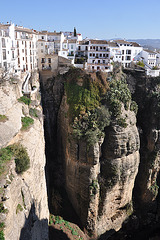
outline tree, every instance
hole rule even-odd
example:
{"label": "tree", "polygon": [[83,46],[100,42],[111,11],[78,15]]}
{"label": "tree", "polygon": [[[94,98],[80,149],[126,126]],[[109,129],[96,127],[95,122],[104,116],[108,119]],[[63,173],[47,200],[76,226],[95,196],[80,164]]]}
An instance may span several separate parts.
{"label": "tree", "polygon": [[76,29],[74,26],[74,37],[76,37],[77,36]]}

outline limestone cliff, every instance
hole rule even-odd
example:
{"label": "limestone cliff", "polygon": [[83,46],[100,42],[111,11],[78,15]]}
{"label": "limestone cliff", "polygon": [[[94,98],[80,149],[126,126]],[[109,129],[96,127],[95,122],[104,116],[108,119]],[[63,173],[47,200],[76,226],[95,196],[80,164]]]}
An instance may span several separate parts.
{"label": "limestone cliff", "polygon": [[[73,205],[83,224],[92,235],[96,236],[112,229],[117,231],[121,226],[124,221],[132,211],[132,192],[136,175],[137,175],[139,163],[139,135],[137,130],[135,113],[127,108],[127,111],[121,102],[121,111],[120,118],[116,117],[113,117],[110,124],[105,129],[105,135],[101,136],[93,144],[89,145],[87,141],[86,132],[94,137],[92,131],[95,130],[92,124],[91,132],[87,124],[87,120],[91,111],[93,115],[95,114],[91,109],[92,107],[92,100],[87,94],[87,108],[91,110],[86,113],[84,113],[84,108],[79,112],[81,116],[78,121],[79,130],[84,137],[76,138],[74,134],[74,127],[71,123],[75,113],[73,110],[76,105],[71,106],[69,101],[70,97],[74,102],[74,96],[70,92],[71,96],[64,95],[61,104],[58,117],[59,128],[58,131],[58,137],[60,146],[65,163],[65,176],[66,190]],[[85,80],[91,82],[89,89],[91,89],[96,81],[95,88],[100,84],[100,89],[105,83],[100,75],[93,75],[92,77],[78,72],[78,78],[73,72],[67,76],[71,89],[66,89],[66,92],[72,91],[73,87],[73,78],[79,89],[77,93],[81,92]],[[87,89],[82,92],[83,99],[81,105],[81,106],[85,103],[83,102]],[[88,124],[97,123],[93,118]],[[90,96],[95,96],[97,90],[95,90],[94,94],[90,93]],[[104,121],[99,119],[99,124]],[[95,104],[97,99],[93,99]],[[85,83],[88,87],[89,82]],[[86,129],[82,134],[83,128]]]}
{"label": "limestone cliff", "polygon": [[[1,119],[0,124],[0,143],[3,150],[7,146],[12,146],[18,143],[26,150],[30,160],[30,166],[27,171],[21,173],[17,173],[15,163],[15,158],[13,157],[5,166],[5,171],[1,173],[0,181],[1,191],[1,200],[0,221],[4,223],[4,235],[6,240],[31,239],[48,239],[48,216],[49,214],[48,209],[46,185],[45,174],[45,150],[43,126],[43,119],[42,110],[40,105],[38,76],[35,74],[32,80],[33,85],[37,87],[37,91],[35,91],[31,97],[32,101],[28,104],[23,103],[24,98],[20,99],[22,95],[21,89],[22,83],[20,79],[16,81],[11,80],[5,81],[0,85],[0,97],[1,101],[0,108]],[[32,124],[24,128],[22,120],[24,119],[32,119]]]}

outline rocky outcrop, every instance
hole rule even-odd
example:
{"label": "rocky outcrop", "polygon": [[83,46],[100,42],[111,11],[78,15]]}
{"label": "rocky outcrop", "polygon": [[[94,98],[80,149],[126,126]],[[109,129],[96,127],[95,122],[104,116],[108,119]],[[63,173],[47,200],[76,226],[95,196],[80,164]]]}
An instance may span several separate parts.
{"label": "rocky outcrop", "polygon": [[[21,95],[21,88],[22,84],[19,79],[18,83],[5,82],[1,87],[1,100],[0,113],[8,118],[4,121],[0,122],[0,129],[2,129],[1,134],[1,146],[5,147],[12,144],[17,143],[21,144],[27,151],[30,161],[30,166],[28,170],[21,174],[17,174],[15,170],[15,162],[13,158],[8,164],[7,171],[2,174],[0,182],[1,190],[1,200],[0,221],[5,223],[4,231],[5,239],[14,240],[23,239],[21,240],[36,239],[48,240],[48,221],[49,215],[48,208],[45,173],[45,149],[43,125],[42,110],[40,104],[40,98],[38,97],[38,91],[34,95],[34,99],[29,106],[23,103],[18,102],[17,100]],[[22,126],[21,117],[29,117],[29,110],[30,108],[35,109],[36,115],[31,117],[35,120],[33,124],[25,130],[20,129]],[[38,79],[34,80],[38,87]]]}
{"label": "rocky outcrop", "polygon": [[94,237],[112,229],[116,231],[120,229],[124,221],[132,212],[132,194],[135,178],[138,172],[139,160],[139,135],[137,130],[135,113],[131,111],[122,108],[122,118],[125,118],[126,124],[125,126],[119,126],[116,121],[112,121],[111,125],[105,129],[105,138],[102,137],[99,141],[92,146],[88,147],[87,142],[83,139],[77,140],[74,136],[71,121],[69,117],[69,106],[67,103],[67,96],[64,94],[61,104],[58,116],[58,135],[59,145],[62,152],[62,156],[64,160],[65,182],[66,189],[70,199],[83,225]]}
{"label": "rocky outcrop", "polygon": [[127,127],[125,128],[115,125],[113,122],[110,127],[106,128],[105,135],[106,136],[104,142],[102,146],[102,153],[100,161],[100,166],[101,164],[99,179],[100,177],[100,196],[99,209],[98,224],[97,228],[98,234],[100,234],[111,229],[118,230],[121,228],[122,224],[127,217],[132,213],[132,193],[136,176],[138,171],[139,161],[139,148],[140,144],[138,131],[136,125],[136,118],[134,112],[124,110],[123,113],[127,118]]}

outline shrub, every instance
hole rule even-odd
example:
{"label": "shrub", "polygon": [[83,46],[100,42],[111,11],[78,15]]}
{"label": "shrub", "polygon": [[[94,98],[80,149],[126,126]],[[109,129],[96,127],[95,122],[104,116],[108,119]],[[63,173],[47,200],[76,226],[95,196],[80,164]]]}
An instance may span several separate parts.
{"label": "shrub", "polygon": [[6,163],[12,159],[13,155],[13,154],[10,148],[8,147],[0,149],[0,177],[7,169],[7,165]]}
{"label": "shrub", "polygon": [[138,111],[138,106],[136,102],[135,101],[131,101],[130,108],[130,110],[135,112],[136,115]]}
{"label": "shrub", "polygon": [[26,103],[24,104],[29,105],[31,103],[31,99],[25,96],[23,96],[19,98],[18,101],[21,102]]}
{"label": "shrub", "polygon": [[146,65],[142,62],[144,61],[140,61],[136,64],[139,66],[144,68],[145,66]]}
{"label": "shrub", "polygon": [[8,209],[4,208],[3,202],[1,202],[0,205],[0,213],[8,213]]}
{"label": "shrub", "polygon": [[30,108],[29,111],[30,116],[33,117],[38,118],[40,115],[40,111],[34,108]]}
{"label": "shrub", "polygon": [[5,240],[4,235],[4,233],[2,229],[0,232],[0,240]]}
{"label": "shrub", "polygon": [[21,118],[22,124],[22,130],[27,130],[30,126],[31,125],[35,122],[34,121],[32,118],[28,117],[23,117]]}
{"label": "shrub", "polygon": [[13,144],[15,145],[11,145],[10,147],[14,155],[15,159],[16,169],[15,169],[18,174],[20,174],[27,170],[30,166],[30,160],[26,149],[20,144]]}
{"label": "shrub", "polygon": [[0,113],[0,122],[6,122],[8,119],[5,115],[1,115]]}
{"label": "shrub", "polygon": [[104,128],[110,124],[110,115],[108,109],[106,109],[103,105],[101,108],[97,108],[94,110],[86,112],[84,115],[80,116],[80,118],[75,118],[73,125],[72,124],[73,130],[73,134],[78,140],[83,139],[87,141],[88,146],[94,145],[100,138],[104,136]]}
{"label": "shrub", "polygon": [[16,214],[22,211],[23,211],[23,209],[21,205],[19,204],[18,203],[16,210]]}
{"label": "shrub", "polygon": [[117,124],[122,127],[125,128],[127,127],[126,119],[124,118],[120,118],[117,120]]}
{"label": "shrub", "polygon": [[123,103],[126,110],[128,110],[129,104],[131,100],[131,94],[127,84],[125,81],[126,80],[112,80],[114,81],[110,82],[110,88],[106,93],[103,100],[108,107],[111,112],[113,117],[116,117],[120,115],[121,113],[121,109],[122,103]]}

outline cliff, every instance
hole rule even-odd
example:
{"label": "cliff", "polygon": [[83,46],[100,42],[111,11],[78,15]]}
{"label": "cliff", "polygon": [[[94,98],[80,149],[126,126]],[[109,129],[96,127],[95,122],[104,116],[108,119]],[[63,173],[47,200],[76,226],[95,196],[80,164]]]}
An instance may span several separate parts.
{"label": "cliff", "polygon": [[46,185],[45,172],[45,149],[43,125],[43,117],[40,103],[38,75],[35,73],[31,83],[38,89],[32,93],[31,99],[22,96],[21,87],[22,89],[22,81],[19,79],[16,80],[12,79],[0,83],[0,97],[1,101],[0,110],[0,144],[1,148],[0,153],[1,162],[0,167],[0,185],[1,189],[0,193],[1,199],[0,207],[1,237],[4,234],[5,239],[13,240],[17,239],[48,239],[48,220],[49,214],[48,209]]}
{"label": "cliff", "polygon": [[[136,119],[134,111],[130,111],[131,99],[127,94],[129,94],[128,89],[124,95],[121,91],[120,93],[124,97],[115,99],[117,103],[111,102],[112,96],[107,94],[113,94],[123,89],[118,89],[121,83],[112,87],[110,83],[106,84],[104,76],[98,74],[88,75],[80,71],[71,70],[65,78],[67,82],[65,86],[66,93],[63,97],[58,115],[58,138],[60,147],[64,161],[64,169],[66,189],[70,199],[83,225],[92,236],[96,236],[112,229],[116,231],[120,229],[124,221],[132,211],[132,194],[135,178],[138,172],[139,160],[139,136],[136,124]],[[103,104],[100,103],[102,99],[99,99],[100,93],[103,97]],[[127,86],[122,84],[122,88]],[[123,104],[122,98],[125,99]],[[97,112],[93,111],[97,108]],[[128,107],[124,106],[128,104]]]}

